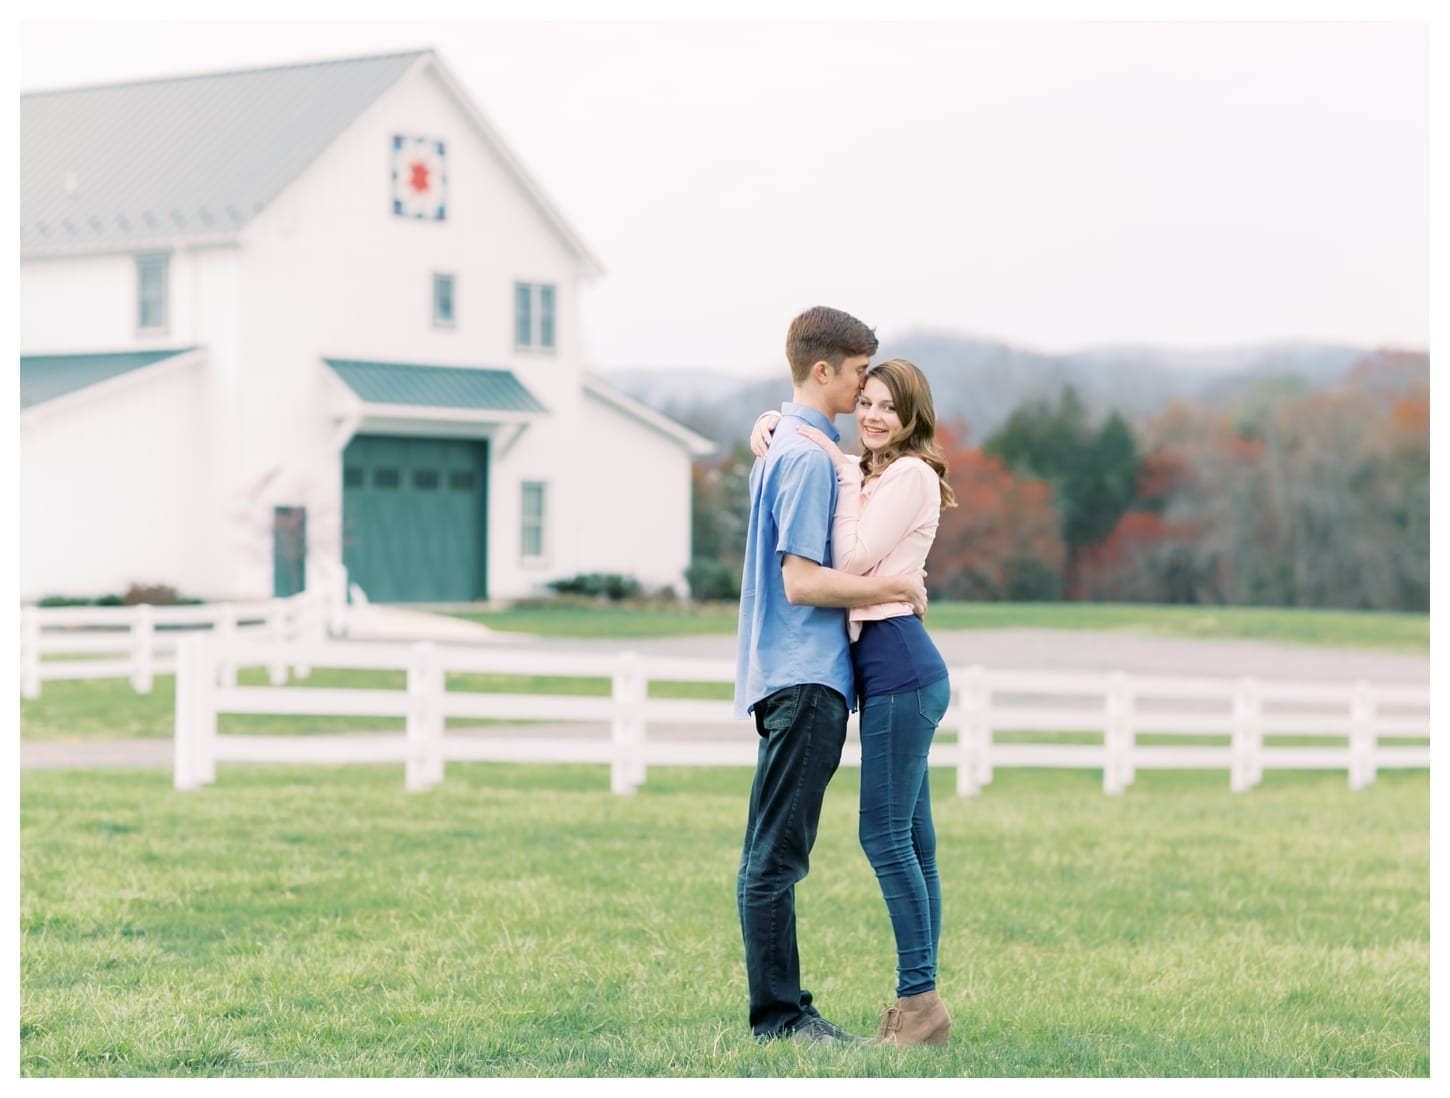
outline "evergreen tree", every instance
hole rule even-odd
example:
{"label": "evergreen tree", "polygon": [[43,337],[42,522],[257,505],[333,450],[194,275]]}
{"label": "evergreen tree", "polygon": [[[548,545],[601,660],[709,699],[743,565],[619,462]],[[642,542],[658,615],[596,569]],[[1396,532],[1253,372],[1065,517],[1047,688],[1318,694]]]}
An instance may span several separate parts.
{"label": "evergreen tree", "polygon": [[1067,549],[1064,587],[1071,596],[1074,560],[1087,548],[1101,543],[1110,534],[1135,498],[1143,460],[1132,434],[1122,417],[1115,411],[1095,430],[1080,397],[1072,386],[1064,386],[1055,405],[1039,400],[1017,408],[983,446],[984,452],[1003,461],[1016,477],[1042,479],[1051,484],[1053,503],[1062,517],[1061,537]]}

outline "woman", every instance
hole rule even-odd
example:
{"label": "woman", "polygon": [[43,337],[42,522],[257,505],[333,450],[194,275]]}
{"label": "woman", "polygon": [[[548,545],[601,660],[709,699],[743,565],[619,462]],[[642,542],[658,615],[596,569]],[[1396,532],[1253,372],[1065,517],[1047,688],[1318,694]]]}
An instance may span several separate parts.
{"label": "woman", "polygon": [[[936,989],[937,954],[941,925],[941,898],[931,814],[927,757],[934,733],[948,705],[950,690],[946,665],[909,604],[877,604],[850,611],[849,625],[860,712],[862,756],[860,840],[879,881],[892,923],[898,954],[897,1002],[885,1012],[874,1044],[946,1044],[949,1038],[951,1018]],[[922,569],[937,529],[941,509],[956,506],[941,449],[935,442],[935,415],[928,382],[915,364],[895,358],[868,370],[855,411],[864,453],[859,459],[845,454],[821,431],[807,426],[798,430],[828,452],[841,488],[833,528],[833,567],[856,574],[899,574]],[[767,421],[756,434],[773,430],[774,421]]]}

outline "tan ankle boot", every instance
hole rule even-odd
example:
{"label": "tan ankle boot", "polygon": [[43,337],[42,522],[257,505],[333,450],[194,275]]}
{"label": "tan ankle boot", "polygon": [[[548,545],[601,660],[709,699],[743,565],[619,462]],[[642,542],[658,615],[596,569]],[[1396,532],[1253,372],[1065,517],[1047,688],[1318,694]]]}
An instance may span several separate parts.
{"label": "tan ankle boot", "polygon": [[949,1040],[951,1021],[949,1014],[937,991],[933,991],[898,999],[895,1006],[888,1008],[882,1018],[878,1033],[870,1044],[893,1044],[905,1046],[921,1044],[946,1045]]}

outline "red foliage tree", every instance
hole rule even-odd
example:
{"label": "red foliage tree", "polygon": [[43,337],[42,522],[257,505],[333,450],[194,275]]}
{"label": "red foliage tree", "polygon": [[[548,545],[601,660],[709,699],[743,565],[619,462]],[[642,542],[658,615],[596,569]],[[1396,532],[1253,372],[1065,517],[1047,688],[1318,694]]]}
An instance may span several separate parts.
{"label": "red foliage tree", "polygon": [[939,532],[928,563],[928,585],[934,597],[979,600],[1054,599],[1058,596],[1065,549],[1060,533],[1062,520],[1053,506],[1051,487],[1044,481],[1013,478],[1001,461],[966,445],[967,431],[964,426],[940,426],[937,437],[945,452],[950,481],[959,506],[943,512]]}

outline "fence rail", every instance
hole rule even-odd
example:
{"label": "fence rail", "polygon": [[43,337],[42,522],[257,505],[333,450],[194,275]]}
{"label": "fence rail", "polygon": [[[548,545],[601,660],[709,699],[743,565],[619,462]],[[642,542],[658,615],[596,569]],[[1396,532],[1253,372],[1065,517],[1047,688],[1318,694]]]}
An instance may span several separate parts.
{"label": "fence rail", "polygon": [[[734,721],[729,701],[651,698],[651,682],[734,683],[734,661],[640,656],[636,653],[578,653],[321,641],[265,643],[240,635],[183,639],[178,648],[174,775],[176,789],[194,789],[214,781],[218,762],[403,763],[406,790],[424,790],[442,782],[447,761],[607,764],[613,793],[628,794],[644,783],[649,765],[752,766],[757,742],[750,725]],[[1364,788],[1382,768],[1429,768],[1429,687],[1134,675],[1007,671],[974,666],[952,670],[952,699],[932,750],[933,765],[956,767],[958,795],[977,795],[999,767],[1040,767],[1101,769],[1105,793],[1120,794],[1146,769],[1226,769],[1232,790],[1244,791],[1261,781],[1265,769],[1323,768],[1346,771],[1351,789]],[[218,734],[220,715],[257,714],[393,717],[404,721],[401,733],[286,736]],[[405,670],[406,686],[397,690],[236,685],[235,669],[245,666]],[[609,696],[516,694],[450,689],[446,676],[463,673],[568,676],[608,680]],[[562,738],[519,730],[480,735],[446,727],[448,719],[580,723],[580,735]],[[999,731],[1015,736],[1071,732],[1101,735],[1094,743],[999,742]],[[1344,742],[1292,746],[1267,742],[1267,738],[1333,738]],[[1140,742],[1150,739],[1207,736],[1223,740],[1217,744]],[[717,741],[679,736],[685,728],[721,728]],[[860,765],[859,743],[852,738],[843,753],[842,765]]]}
{"label": "fence rail", "polygon": [[[263,637],[278,648],[303,639],[321,639],[336,627],[336,603],[320,589],[311,589],[288,598],[254,602],[178,606],[64,607],[22,607],[20,614],[20,694],[27,699],[39,698],[44,680],[127,678],[137,693],[151,693],[155,675],[176,672],[178,646],[199,631],[208,630],[224,641],[247,635]],[[287,682],[288,664],[275,657],[264,662],[274,683]],[[294,671],[305,678],[307,666],[293,664]],[[226,668],[226,676],[234,681],[236,667]]]}

